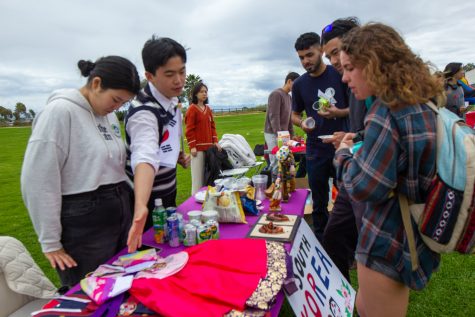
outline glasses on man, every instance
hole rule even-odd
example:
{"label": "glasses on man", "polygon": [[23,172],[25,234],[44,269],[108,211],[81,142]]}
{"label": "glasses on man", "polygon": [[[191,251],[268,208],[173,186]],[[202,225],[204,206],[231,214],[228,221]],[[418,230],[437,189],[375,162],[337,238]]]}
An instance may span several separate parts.
{"label": "glasses on man", "polygon": [[333,23],[329,24],[322,29],[322,34],[324,34],[332,31],[333,29],[333,25],[331,24]]}
{"label": "glasses on man", "polygon": [[323,46],[324,39],[323,38],[324,34],[325,34],[332,31],[333,29],[333,24],[331,24],[333,23],[329,24],[322,29],[321,38],[321,43],[319,43]]}

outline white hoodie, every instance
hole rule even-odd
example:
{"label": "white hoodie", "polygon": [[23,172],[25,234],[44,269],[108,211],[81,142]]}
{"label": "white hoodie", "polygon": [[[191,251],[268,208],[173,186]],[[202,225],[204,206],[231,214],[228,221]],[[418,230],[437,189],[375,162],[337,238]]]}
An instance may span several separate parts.
{"label": "white hoodie", "polygon": [[102,185],[119,183],[126,180],[125,167],[125,148],[121,135],[119,121],[114,113],[103,116],[96,115],[88,102],[78,89],[64,89],[53,92],[44,109],[35,119],[26,151],[21,174],[21,187],[23,198],[42,247],[43,252],[51,252],[63,248],[60,241],[62,231],[60,215],[62,202],[62,195],[69,195],[93,191]]}

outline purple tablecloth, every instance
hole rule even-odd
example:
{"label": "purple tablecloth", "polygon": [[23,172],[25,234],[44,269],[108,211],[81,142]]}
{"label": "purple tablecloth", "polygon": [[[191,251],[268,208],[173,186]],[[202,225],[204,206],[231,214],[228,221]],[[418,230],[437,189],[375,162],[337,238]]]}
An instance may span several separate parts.
{"label": "purple tablecloth", "polygon": [[[258,219],[260,215],[256,216],[246,215],[247,224],[220,224],[220,239],[244,238]],[[309,191],[305,189],[297,189],[296,192],[292,193],[288,203],[281,203],[282,212],[285,214],[290,214],[303,216],[306,199]],[[159,253],[163,257],[183,250],[187,247],[182,246],[173,248],[166,244],[158,244],[154,242],[153,229],[149,229],[143,236],[142,244],[153,247],[158,247],[163,250]],[[201,210],[202,205],[196,202],[195,201],[194,197],[189,197],[185,202],[178,206],[177,211],[183,214],[186,220],[187,218],[186,213],[191,210]],[[280,291],[276,298],[276,301],[271,310],[271,316],[278,316],[280,310],[284,299],[284,295],[283,291]],[[106,263],[110,264],[120,256],[127,253],[127,248],[125,248]],[[268,212],[269,202],[266,198],[263,202],[264,209],[260,211],[260,214]],[[67,294],[71,294],[80,289],[79,284],[69,290]],[[285,243],[285,247],[288,252],[292,247],[291,243]]]}
{"label": "purple tablecloth", "polygon": [[[246,218],[247,224],[225,223],[219,224],[220,234],[220,239],[227,239],[244,238],[256,222],[262,213],[267,213],[269,210],[269,202],[267,198],[263,202],[264,209],[260,211],[259,216],[253,216],[246,214]],[[282,213],[303,216],[308,190],[304,189],[297,189],[296,192],[292,193],[288,203],[281,203]],[[167,244],[159,244],[155,243],[154,238],[153,229],[151,229],[144,233],[142,241],[144,245],[162,248],[160,255],[164,257],[168,255],[184,250],[186,247],[182,246],[178,247],[171,247]],[[202,205],[196,202],[194,197],[189,197],[185,202],[178,206],[177,211],[183,214],[186,221],[188,219],[187,212],[191,210],[202,210]],[[283,291],[280,291],[271,310],[271,316],[278,316],[281,307],[284,299]],[[292,247],[291,243],[285,243],[285,247],[288,252]]]}

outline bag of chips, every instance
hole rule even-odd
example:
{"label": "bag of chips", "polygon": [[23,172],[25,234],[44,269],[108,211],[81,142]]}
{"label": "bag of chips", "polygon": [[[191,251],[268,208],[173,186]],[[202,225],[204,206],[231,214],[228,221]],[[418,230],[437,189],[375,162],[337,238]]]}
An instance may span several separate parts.
{"label": "bag of chips", "polygon": [[224,190],[226,191],[217,192],[215,187],[208,187],[208,189],[205,200],[203,204],[203,211],[214,210],[218,212],[218,222],[223,223],[227,222],[230,223],[246,223],[245,216],[241,202],[240,195],[239,191],[232,191]]}

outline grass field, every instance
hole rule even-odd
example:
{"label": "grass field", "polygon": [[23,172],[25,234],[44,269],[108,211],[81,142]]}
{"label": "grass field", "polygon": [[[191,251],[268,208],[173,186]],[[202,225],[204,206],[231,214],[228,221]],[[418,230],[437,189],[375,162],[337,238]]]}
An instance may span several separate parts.
{"label": "grass field", "polygon": [[[58,285],[59,281],[54,270],[50,268],[41,251],[26,210],[23,204],[20,191],[20,173],[25,149],[31,130],[28,126],[23,128],[0,128],[0,225],[0,235],[6,235],[15,237],[24,243],[36,261],[50,279]],[[441,268],[434,276],[428,287],[421,292],[411,292],[408,316],[475,316],[475,256],[465,256],[453,254],[443,256]],[[229,133],[242,134],[253,148],[256,143],[263,143],[264,113],[245,114],[216,117],[218,134]],[[191,181],[190,171],[179,168],[178,175],[178,192],[177,203],[183,202],[190,195]],[[284,307],[280,316],[291,316],[292,314],[288,307]],[[355,274],[352,274],[353,281],[356,281]]]}

